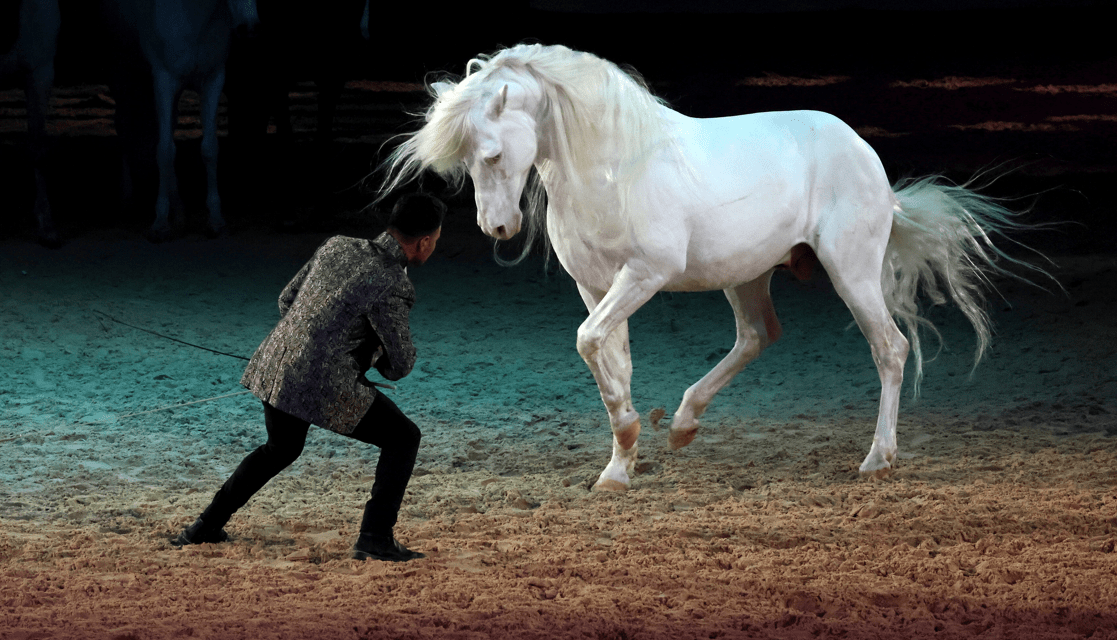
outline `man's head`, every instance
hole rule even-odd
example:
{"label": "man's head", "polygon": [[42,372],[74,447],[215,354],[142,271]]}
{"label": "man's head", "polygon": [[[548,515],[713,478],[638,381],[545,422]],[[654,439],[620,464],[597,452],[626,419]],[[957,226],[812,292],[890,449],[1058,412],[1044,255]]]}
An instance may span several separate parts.
{"label": "man's head", "polygon": [[396,202],[388,220],[388,232],[400,242],[410,264],[415,265],[422,265],[433,252],[441,233],[441,226],[445,216],[446,206],[439,200],[423,192],[401,196]]}

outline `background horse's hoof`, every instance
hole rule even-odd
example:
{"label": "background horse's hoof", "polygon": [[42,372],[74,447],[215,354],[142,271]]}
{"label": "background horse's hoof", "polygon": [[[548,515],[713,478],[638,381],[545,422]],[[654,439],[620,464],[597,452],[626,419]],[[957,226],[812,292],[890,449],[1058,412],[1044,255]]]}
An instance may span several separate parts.
{"label": "background horse's hoof", "polygon": [[696,436],[698,428],[693,426],[693,428],[682,430],[671,429],[669,432],[668,442],[671,449],[676,450],[686,446],[692,442]]}
{"label": "background horse's hoof", "polygon": [[49,249],[57,249],[62,247],[64,243],[58,234],[54,232],[51,232],[46,234],[39,234],[37,237],[37,242],[42,246]]}
{"label": "background horse's hoof", "polygon": [[157,244],[166,242],[172,239],[173,235],[173,231],[169,228],[154,228],[154,227],[147,230],[144,235],[148,241]]}
{"label": "background horse's hoof", "polygon": [[215,239],[223,235],[226,230],[226,225],[223,223],[219,225],[207,224],[202,232],[204,236],[209,239]]}
{"label": "background horse's hoof", "polygon": [[592,491],[605,491],[622,492],[627,490],[628,485],[619,481],[612,479],[599,479],[592,488]]}

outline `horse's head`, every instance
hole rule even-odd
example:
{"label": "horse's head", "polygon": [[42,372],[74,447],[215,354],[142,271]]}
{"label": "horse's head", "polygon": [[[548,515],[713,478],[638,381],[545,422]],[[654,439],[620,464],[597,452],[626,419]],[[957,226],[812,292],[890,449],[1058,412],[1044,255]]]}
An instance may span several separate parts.
{"label": "horse's head", "polygon": [[478,102],[469,115],[472,132],[470,145],[463,159],[474,186],[478,225],[486,234],[501,240],[509,239],[520,230],[522,219],[520,199],[538,151],[536,123],[530,104],[534,96],[531,90],[519,83],[504,83],[490,98]]}

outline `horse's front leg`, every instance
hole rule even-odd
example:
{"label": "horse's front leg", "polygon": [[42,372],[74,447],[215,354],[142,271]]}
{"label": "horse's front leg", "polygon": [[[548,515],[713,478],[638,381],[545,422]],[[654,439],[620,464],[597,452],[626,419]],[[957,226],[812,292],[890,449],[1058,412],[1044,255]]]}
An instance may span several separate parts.
{"label": "horse's front leg", "polygon": [[225,81],[225,73],[224,66],[220,66],[207,79],[202,89],[200,105],[203,125],[203,133],[201,143],[201,155],[206,171],[206,186],[207,190],[206,203],[208,211],[208,217],[205,233],[211,237],[216,237],[223,231],[225,224],[222,214],[217,182],[217,165],[219,148],[217,134],[217,117],[220,97]]}
{"label": "horse's front leg", "polygon": [[639,415],[632,405],[630,388],[632,369],[629,347],[627,318],[659,290],[664,278],[639,277],[626,266],[616,277],[608,293],[602,295],[579,284],[579,290],[590,313],[578,330],[578,350],[592,372],[609,415],[613,438],[613,452],[611,460],[594,485],[594,489],[623,490],[627,488],[637,454],[636,442],[640,431]]}

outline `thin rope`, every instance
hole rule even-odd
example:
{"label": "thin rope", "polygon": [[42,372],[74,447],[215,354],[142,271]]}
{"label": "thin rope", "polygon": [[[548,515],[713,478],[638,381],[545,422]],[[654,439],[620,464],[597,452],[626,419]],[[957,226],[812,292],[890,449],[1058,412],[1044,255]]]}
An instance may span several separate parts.
{"label": "thin rope", "polygon": [[[110,315],[101,311],[94,309],[93,311],[102,315],[114,322],[160,337],[189,346],[219,354],[228,356],[248,361],[249,358],[212,349],[191,343],[175,338],[141,327],[127,323],[117,319]],[[372,386],[385,389],[396,390],[396,386],[390,384],[372,381],[368,381]],[[227,396],[219,396],[211,399],[215,399]],[[196,402],[203,402],[203,399]],[[138,414],[128,414],[131,415],[140,415]]]}
{"label": "thin rope", "polygon": [[188,342],[172,337],[141,327],[122,321],[102,311],[94,309],[93,311],[102,315],[114,322],[169,340],[217,354],[245,360],[249,360],[249,358],[239,355],[220,351]]}
{"label": "thin rope", "polygon": [[223,395],[182,403],[158,408],[154,409],[117,416],[111,419],[89,422],[80,422],[74,423],[80,425],[89,425],[102,424],[113,420],[117,420],[171,409],[220,399],[250,393],[250,389]]}
{"label": "thin rope", "polygon": [[[237,358],[246,361],[250,358],[216,350],[188,342],[141,327],[122,321],[100,310],[92,309],[97,313],[116,323],[182,344],[217,354]],[[117,416],[110,420],[117,420],[210,401],[250,393],[250,389],[228,394],[177,404],[145,411]],[[369,381],[374,387],[395,390],[396,386],[389,384]],[[88,422],[77,422],[76,425],[90,425],[101,424],[111,421],[107,420]],[[5,442],[22,436],[0,440],[0,442]]]}

